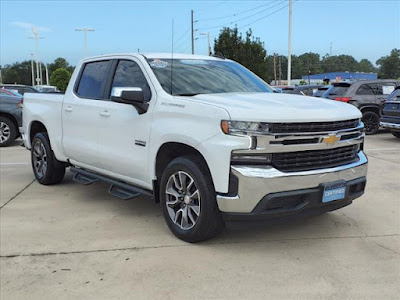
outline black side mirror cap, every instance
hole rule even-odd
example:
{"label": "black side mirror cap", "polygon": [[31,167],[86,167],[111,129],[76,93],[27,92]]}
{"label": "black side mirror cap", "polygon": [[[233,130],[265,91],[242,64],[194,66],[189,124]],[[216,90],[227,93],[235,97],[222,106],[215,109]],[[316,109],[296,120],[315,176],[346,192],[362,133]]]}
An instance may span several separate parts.
{"label": "black side mirror cap", "polygon": [[147,112],[149,106],[148,102],[144,100],[144,96],[143,92],[141,88],[131,87],[116,87],[112,89],[111,94],[111,100],[115,102],[127,104],[130,104],[136,107],[140,115],[146,112]]}

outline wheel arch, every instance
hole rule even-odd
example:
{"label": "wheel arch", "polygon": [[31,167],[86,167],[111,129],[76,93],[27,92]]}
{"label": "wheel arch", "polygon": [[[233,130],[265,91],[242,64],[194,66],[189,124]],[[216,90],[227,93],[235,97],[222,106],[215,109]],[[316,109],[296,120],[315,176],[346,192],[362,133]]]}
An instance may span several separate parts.
{"label": "wheel arch", "polygon": [[158,185],[163,172],[170,162],[174,159],[179,157],[188,156],[197,156],[204,164],[210,174],[211,174],[210,169],[206,160],[203,154],[199,150],[194,147],[184,143],[176,142],[166,142],[160,146],[157,152],[154,167],[155,180],[153,180],[153,191],[155,195],[154,200],[159,203],[158,191],[159,185]]}
{"label": "wheel arch", "polygon": [[46,127],[42,122],[35,120],[36,121],[32,121],[29,127],[29,143],[31,144],[33,139],[36,134],[40,132],[44,132],[48,134],[47,128]]}
{"label": "wheel arch", "polygon": [[18,123],[16,119],[12,114],[5,112],[0,112],[0,115],[1,117],[5,117],[9,119],[13,122],[17,129],[18,131]]}
{"label": "wheel arch", "polygon": [[380,116],[380,112],[381,110],[380,106],[376,105],[366,105],[368,106],[363,106],[359,108],[362,113],[369,111],[374,112],[378,114],[378,116]]}

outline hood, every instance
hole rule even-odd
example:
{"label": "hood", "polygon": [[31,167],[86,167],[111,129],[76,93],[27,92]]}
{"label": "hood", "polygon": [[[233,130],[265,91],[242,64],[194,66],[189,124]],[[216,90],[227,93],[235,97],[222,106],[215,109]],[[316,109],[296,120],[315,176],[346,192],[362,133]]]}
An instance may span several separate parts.
{"label": "hood", "polygon": [[345,120],[361,118],[361,113],[357,108],[350,104],[337,101],[299,95],[295,95],[275,93],[222,93],[220,94],[202,94],[190,97],[190,99],[217,106],[226,109],[230,115],[232,120],[275,122],[320,122]]}

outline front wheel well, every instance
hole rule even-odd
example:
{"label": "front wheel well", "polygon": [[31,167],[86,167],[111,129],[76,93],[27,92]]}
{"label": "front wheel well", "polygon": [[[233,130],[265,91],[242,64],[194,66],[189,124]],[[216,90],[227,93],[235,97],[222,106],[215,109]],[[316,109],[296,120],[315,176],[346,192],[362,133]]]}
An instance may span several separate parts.
{"label": "front wheel well", "polygon": [[43,123],[42,123],[38,121],[33,121],[35,122],[32,122],[29,135],[30,139],[30,141],[31,143],[33,139],[36,134],[41,132],[48,133],[46,128]]}
{"label": "front wheel well", "polygon": [[[153,184],[154,192],[156,192],[157,187],[163,173],[165,169],[172,160],[179,157],[188,156],[194,156],[198,157],[201,162],[203,162],[209,173],[208,165],[202,154],[196,149],[188,145],[181,143],[173,142],[169,142],[164,144],[160,147],[156,156],[155,173],[156,171],[156,180]],[[158,197],[155,197],[156,202],[158,202]]]}
{"label": "front wheel well", "polygon": [[380,108],[378,107],[372,106],[368,106],[366,107],[361,107],[360,109],[362,113],[370,111],[375,113],[379,115],[380,115]]}

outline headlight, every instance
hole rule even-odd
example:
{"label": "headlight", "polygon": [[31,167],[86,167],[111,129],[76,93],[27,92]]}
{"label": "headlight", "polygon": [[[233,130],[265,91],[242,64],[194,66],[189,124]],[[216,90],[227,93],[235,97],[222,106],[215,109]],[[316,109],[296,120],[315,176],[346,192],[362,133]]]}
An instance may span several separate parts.
{"label": "headlight", "polygon": [[224,120],[222,121],[221,122],[221,127],[222,131],[226,134],[242,134],[246,135],[255,134],[261,135],[259,134],[268,134],[270,130],[270,126],[268,123],[258,122],[235,121],[230,121]]}

